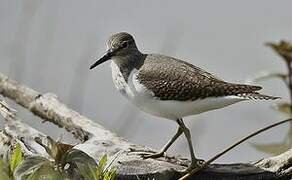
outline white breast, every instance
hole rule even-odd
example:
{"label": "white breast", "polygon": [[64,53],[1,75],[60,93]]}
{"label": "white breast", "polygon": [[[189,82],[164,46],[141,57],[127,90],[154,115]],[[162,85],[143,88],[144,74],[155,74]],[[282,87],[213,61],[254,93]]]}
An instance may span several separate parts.
{"label": "white breast", "polygon": [[150,91],[147,90],[143,85],[138,82],[137,77],[137,69],[133,69],[130,74],[126,83],[126,81],[122,75],[117,65],[113,62],[111,63],[112,73],[113,83],[120,93],[121,93],[131,101],[133,101],[135,104],[141,101],[141,103],[148,100],[152,98],[154,94]]}

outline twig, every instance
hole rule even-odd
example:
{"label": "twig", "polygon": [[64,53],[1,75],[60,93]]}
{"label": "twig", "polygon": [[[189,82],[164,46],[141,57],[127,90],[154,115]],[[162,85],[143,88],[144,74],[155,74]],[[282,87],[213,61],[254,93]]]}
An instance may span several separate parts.
{"label": "twig", "polygon": [[221,152],[217,154],[213,157],[211,158],[207,161],[201,166],[198,168],[194,169],[179,179],[180,180],[184,180],[190,177],[194,174],[205,168],[210,164],[229,151],[245,141],[267,130],[282,124],[287,122],[291,122],[292,120],[292,118],[291,118],[273,124],[258,130],[243,138],[238,141],[232,145]]}
{"label": "twig", "polygon": [[261,72],[249,78],[245,81],[247,84],[251,84],[257,82],[259,82],[274,78],[277,78],[283,81],[288,88],[289,88],[288,77],[288,75],[283,73],[272,72],[268,72],[265,71]]}

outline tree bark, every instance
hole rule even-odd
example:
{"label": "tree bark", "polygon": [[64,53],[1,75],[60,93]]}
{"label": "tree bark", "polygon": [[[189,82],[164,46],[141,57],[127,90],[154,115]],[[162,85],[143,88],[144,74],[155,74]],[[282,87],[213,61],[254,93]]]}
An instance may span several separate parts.
{"label": "tree bark", "polygon": [[[26,86],[22,85],[0,73],[0,94],[9,98],[43,119],[64,128],[82,142],[74,147],[83,151],[91,156],[97,161],[103,154],[107,154],[111,158],[118,154],[117,160],[113,164],[117,169],[117,179],[146,179],[177,179],[183,175],[180,173],[190,162],[188,160],[177,157],[165,157],[157,159],[142,159],[138,151],[153,151],[152,149],[139,145],[134,144],[126,140],[107,130],[100,125],[74,111],[59,101],[56,95],[49,93],[42,94]],[[227,180],[230,179],[264,179],[268,180],[273,179],[291,179],[292,175],[292,148],[286,152],[277,156],[260,160],[256,163],[212,164],[205,169],[193,175],[192,179],[214,179],[218,180],[223,179]],[[45,140],[47,136],[32,127],[22,123],[21,119],[6,116],[5,128],[0,133],[0,154],[3,153],[3,148],[14,142],[20,142],[26,153],[39,154],[37,155],[48,156],[43,148],[34,141],[34,137],[39,137]]]}

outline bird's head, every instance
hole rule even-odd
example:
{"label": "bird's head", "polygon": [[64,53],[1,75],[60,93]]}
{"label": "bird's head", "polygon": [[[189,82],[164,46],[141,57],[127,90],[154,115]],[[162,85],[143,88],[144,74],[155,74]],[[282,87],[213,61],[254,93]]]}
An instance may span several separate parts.
{"label": "bird's head", "polygon": [[130,55],[135,55],[136,53],[140,53],[138,50],[133,37],[129,34],[125,32],[121,32],[111,36],[107,44],[108,49],[107,50],[106,54],[103,56],[92,65],[91,64],[90,69],[92,69],[101,64],[111,59],[118,59],[116,58],[125,59],[122,57],[132,56]]}

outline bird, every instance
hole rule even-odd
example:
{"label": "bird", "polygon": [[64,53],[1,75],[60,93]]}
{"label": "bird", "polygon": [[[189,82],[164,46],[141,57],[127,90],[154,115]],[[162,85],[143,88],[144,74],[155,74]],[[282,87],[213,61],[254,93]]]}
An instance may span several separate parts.
{"label": "bird", "polygon": [[180,135],[184,134],[187,140],[188,145],[191,158],[191,162],[186,171],[199,167],[201,162],[196,157],[194,152],[190,130],[184,125],[183,117],[194,115],[213,110],[222,108],[235,103],[247,100],[274,100],[279,98],[262,94],[258,92],[263,87],[252,85],[240,84],[227,82],[192,64],[176,58],[158,54],[145,54],[139,51],[133,36],[126,32],[119,32],[111,36],[107,43],[107,50],[105,54],[91,65],[90,70],[111,59],[111,67],[113,83],[117,90],[131,102],[141,110],[152,115],[175,121],[178,126],[177,130],[173,137],[166,143],[160,151],[150,154],[144,156],[144,158],[158,158],[164,156],[169,147],[173,144]]}

